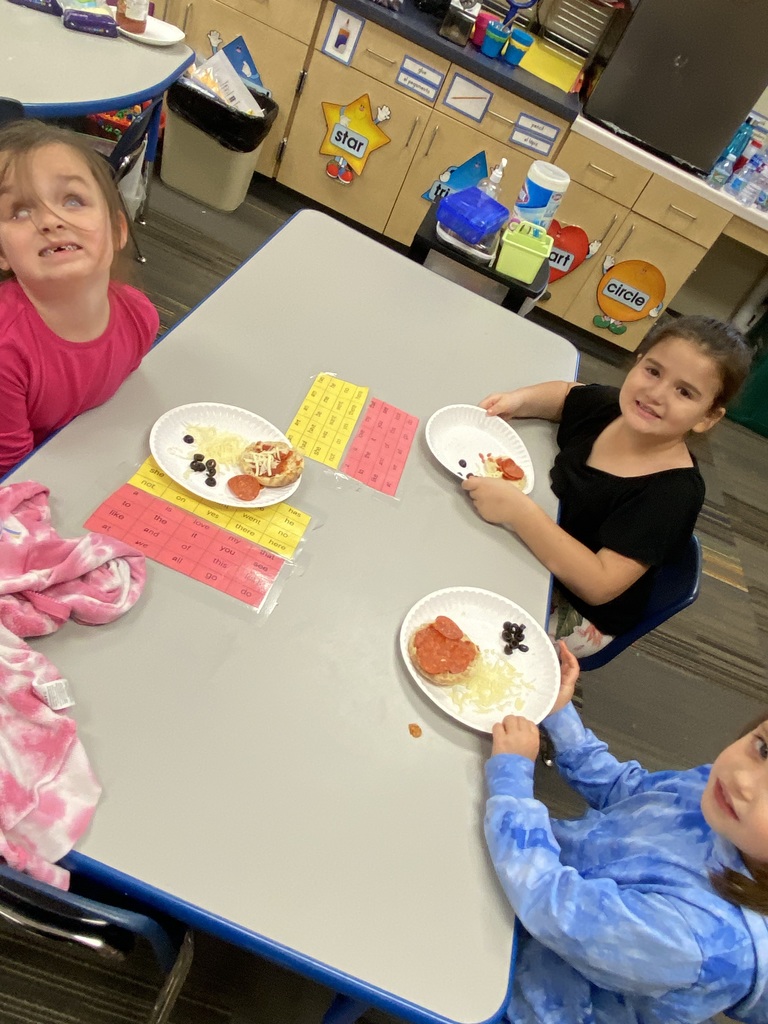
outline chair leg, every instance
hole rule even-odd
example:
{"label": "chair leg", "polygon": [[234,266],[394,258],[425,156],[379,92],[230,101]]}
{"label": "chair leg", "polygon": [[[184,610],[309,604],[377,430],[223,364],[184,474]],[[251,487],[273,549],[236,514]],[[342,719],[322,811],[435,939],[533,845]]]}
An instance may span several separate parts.
{"label": "chair leg", "polygon": [[141,251],[135,231],[133,222],[130,217],[126,215],[129,232],[130,237],[136,253],[136,261],[142,264],[146,263],[146,258]]}
{"label": "chair leg", "polygon": [[368,1007],[366,1003],[338,993],[323,1018],[322,1024],[355,1024]]}
{"label": "chair leg", "polygon": [[166,1024],[169,1018],[190,969],[194,952],[193,932],[189,929],[185,934],[175,964],[169,973],[156,1001],[149,1019],[148,1024]]}

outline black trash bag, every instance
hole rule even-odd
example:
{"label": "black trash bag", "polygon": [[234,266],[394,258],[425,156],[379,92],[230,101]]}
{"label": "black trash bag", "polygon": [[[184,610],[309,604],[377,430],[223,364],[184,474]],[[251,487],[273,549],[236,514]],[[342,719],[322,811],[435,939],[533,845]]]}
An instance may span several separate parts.
{"label": "black trash bag", "polygon": [[172,84],[166,96],[169,109],[229,150],[240,152],[251,152],[266,138],[279,111],[279,106],[273,99],[252,89],[248,89],[254,101],[264,113],[264,117],[256,117],[242,112],[198,86],[192,80],[182,78]]}

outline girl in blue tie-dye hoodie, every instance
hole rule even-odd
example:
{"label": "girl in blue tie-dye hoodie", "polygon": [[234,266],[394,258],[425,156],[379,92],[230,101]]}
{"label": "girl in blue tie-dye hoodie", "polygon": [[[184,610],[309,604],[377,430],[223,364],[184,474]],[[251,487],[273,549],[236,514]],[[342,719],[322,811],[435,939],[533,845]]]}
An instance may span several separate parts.
{"label": "girl in blue tie-dye hoodie", "polygon": [[768,714],[709,765],[682,772],[649,773],[636,762],[619,763],[584,725],[570,702],[578,672],[577,660],[561,645],[562,681],[558,702],[544,724],[554,743],[560,772],[592,808],[578,821],[553,820],[532,792],[533,766],[540,745],[537,726],[513,715],[494,727],[492,756],[485,769],[490,792],[484,832],[497,873],[522,927],[507,1019],[515,1024],[695,1024],[724,1011],[734,1020],[754,1024],[768,1023],[768,783]]}

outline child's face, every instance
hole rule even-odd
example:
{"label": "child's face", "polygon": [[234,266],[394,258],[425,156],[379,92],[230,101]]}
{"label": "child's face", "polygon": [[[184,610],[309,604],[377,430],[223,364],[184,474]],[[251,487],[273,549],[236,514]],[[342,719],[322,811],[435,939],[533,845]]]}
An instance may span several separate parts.
{"label": "child's face", "polygon": [[16,166],[7,174],[0,190],[0,268],[13,271],[24,289],[36,293],[73,285],[78,281],[108,277],[114,254],[113,232],[106,200],[97,182],[82,156],[65,144],[54,143],[28,153],[21,176]]}
{"label": "child's face", "polygon": [[768,721],[725,749],[714,762],[701,802],[702,813],[712,829],[733,843],[741,852],[747,866],[755,862],[768,864]]}
{"label": "child's face", "polygon": [[714,407],[721,385],[720,373],[714,360],[690,341],[672,336],[657,344],[647,354],[641,355],[627,376],[620,392],[620,405],[626,422],[643,435],[673,440],[684,437],[689,431],[704,432],[714,425],[724,414],[724,407]]}

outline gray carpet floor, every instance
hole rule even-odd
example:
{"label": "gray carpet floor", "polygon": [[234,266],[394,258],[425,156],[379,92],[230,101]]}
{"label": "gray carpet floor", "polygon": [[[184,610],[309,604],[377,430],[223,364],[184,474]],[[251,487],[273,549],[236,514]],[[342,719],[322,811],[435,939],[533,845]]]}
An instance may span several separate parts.
{"label": "gray carpet floor", "polygon": [[[584,677],[585,719],[623,757],[636,757],[651,768],[686,767],[711,760],[747,721],[768,706],[768,553],[765,546],[768,533],[768,440],[726,420],[709,435],[697,441],[695,450],[707,482],[707,500],[697,528],[704,549],[704,576],[698,602],[634,646],[613,663]],[[148,262],[128,269],[135,283],[149,294],[160,311],[162,327],[166,330],[202,299],[304,204],[301,198],[257,178],[245,203],[235,214],[216,213],[154,181],[147,225],[137,231]],[[94,967],[72,952],[0,933],[0,1024],[113,1024],[144,1020],[160,982],[150,960],[139,951],[117,975],[110,967]],[[176,1024],[318,1024],[331,995],[325,990],[206,936],[200,936],[193,968],[173,1019]],[[535,311],[532,317],[571,339],[581,351],[580,380],[619,383],[632,357]],[[552,772],[539,771],[538,793],[557,815],[578,814],[580,804]],[[386,1021],[384,1015],[371,1013],[370,1021]]]}

